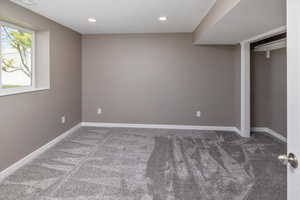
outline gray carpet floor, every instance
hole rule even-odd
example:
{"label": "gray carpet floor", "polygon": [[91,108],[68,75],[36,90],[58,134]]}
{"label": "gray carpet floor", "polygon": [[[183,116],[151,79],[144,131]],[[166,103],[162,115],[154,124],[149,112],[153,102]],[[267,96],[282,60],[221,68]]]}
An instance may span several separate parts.
{"label": "gray carpet floor", "polygon": [[75,133],[41,155],[36,159],[20,169],[10,176],[0,184],[0,200],[286,200],[286,169],[277,160],[278,155],[286,152],[286,145],[266,135],[260,134],[255,134],[249,139],[241,138],[236,133],[204,131],[191,131],[113,128],[82,128]]}

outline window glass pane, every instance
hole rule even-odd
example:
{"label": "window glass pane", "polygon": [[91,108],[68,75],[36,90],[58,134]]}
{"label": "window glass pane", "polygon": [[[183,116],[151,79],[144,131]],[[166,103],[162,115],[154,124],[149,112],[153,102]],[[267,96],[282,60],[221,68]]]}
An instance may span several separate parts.
{"label": "window glass pane", "polygon": [[1,51],[2,56],[1,69],[1,82],[2,88],[11,88],[31,86],[32,84],[32,64],[31,60],[32,54],[32,34],[22,30],[20,30],[6,26],[1,26]]}

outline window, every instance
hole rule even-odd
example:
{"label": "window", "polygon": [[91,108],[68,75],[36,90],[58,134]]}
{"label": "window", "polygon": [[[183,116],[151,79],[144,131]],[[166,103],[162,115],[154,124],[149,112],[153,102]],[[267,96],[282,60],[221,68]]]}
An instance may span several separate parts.
{"label": "window", "polygon": [[15,26],[6,23],[0,22],[0,62],[1,66],[0,75],[0,89],[1,93],[8,91],[18,91],[31,89],[35,87],[34,66],[34,49],[35,35],[33,31],[28,30]]}

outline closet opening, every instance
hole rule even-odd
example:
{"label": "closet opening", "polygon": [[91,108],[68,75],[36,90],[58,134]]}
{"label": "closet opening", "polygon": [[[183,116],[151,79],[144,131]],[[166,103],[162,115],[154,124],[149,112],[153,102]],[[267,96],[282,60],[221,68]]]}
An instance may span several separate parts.
{"label": "closet opening", "polygon": [[251,99],[251,133],[252,135],[258,132],[264,132],[272,135],[281,141],[286,142],[287,132],[287,52],[286,48],[287,40],[286,42],[287,35],[285,32],[274,36],[251,43],[250,63]]}

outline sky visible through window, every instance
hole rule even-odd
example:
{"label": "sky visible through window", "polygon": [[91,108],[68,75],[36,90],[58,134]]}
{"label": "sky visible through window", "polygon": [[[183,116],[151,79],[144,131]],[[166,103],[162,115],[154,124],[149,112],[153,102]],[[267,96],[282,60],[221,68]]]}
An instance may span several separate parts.
{"label": "sky visible through window", "polygon": [[30,33],[19,30],[6,26],[1,26],[1,51],[0,51],[2,59],[1,66],[1,82],[2,88],[12,88],[17,87],[32,86],[32,66],[31,59],[32,47],[31,49],[32,43],[32,34]]}

